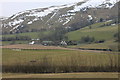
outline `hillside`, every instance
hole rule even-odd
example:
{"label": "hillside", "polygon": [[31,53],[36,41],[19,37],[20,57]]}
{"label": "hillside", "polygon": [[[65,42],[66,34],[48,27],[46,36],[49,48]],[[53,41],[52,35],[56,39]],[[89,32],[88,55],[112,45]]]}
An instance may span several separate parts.
{"label": "hillside", "polygon": [[103,21],[112,19],[116,19],[118,14],[117,12],[118,4],[117,2],[119,1],[111,0],[89,0],[85,1],[76,3],[63,5],[59,6],[53,6],[45,8],[41,8],[29,10],[17,13],[6,19],[0,21],[2,21],[1,27],[2,27],[3,34],[13,34],[17,33],[32,32],[40,31],[44,29],[51,30],[51,29],[54,30],[56,26],[57,27],[61,27],[61,26],[68,29],[72,31],[78,29],[82,27],[84,27],[93,23],[100,22],[102,18]]}
{"label": "hillside", "polygon": [[79,41],[82,37],[86,36],[95,37],[95,40],[104,40],[102,39],[106,40],[109,40],[114,39],[114,34],[118,32],[118,25],[113,24],[109,26],[106,26],[105,23],[107,22],[100,22],[102,23],[98,23],[91,25],[87,26],[81,29],[67,33],[66,36],[68,36],[68,39],[71,40],[75,40]]}
{"label": "hillside", "polygon": [[[61,41],[65,41],[68,43],[69,47],[86,48],[103,48],[108,49],[113,45],[118,46],[116,45],[117,43],[118,27],[117,25],[119,24],[118,17],[118,10],[119,0],[118,1],[112,0],[86,0],[86,1],[70,4],[63,5],[59,6],[53,6],[45,8],[41,8],[29,10],[17,13],[8,18],[0,19],[0,21],[3,23],[1,24],[2,30],[2,35],[0,35],[2,38],[3,45],[10,44],[28,44],[29,42],[37,40],[36,44],[41,44],[42,41],[52,41],[56,44],[60,43]],[[77,46],[72,46],[75,45]]]}
{"label": "hillside", "polygon": [[[109,21],[97,23],[90,25],[78,30],[66,33],[64,36],[68,37],[68,40],[66,41],[76,41],[78,45],[73,46],[69,46],[69,47],[76,48],[86,48],[101,49],[107,49],[115,47],[113,48],[116,49],[117,49],[117,45],[118,47],[116,40],[115,34],[118,33],[118,28],[117,24],[113,24],[113,22],[114,21],[110,20]],[[53,33],[53,31],[45,31],[43,32],[35,32],[21,33],[17,34],[3,35],[3,37],[9,38],[13,37],[14,38],[17,36],[28,36],[32,39],[36,39],[38,38],[42,39],[43,35],[44,37],[47,36],[51,36],[49,35]],[[88,36],[92,38],[93,36],[94,40],[93,42],[80,42],[81,40],[81,38],[85,37]],[[27,41],[22,40],[24,41],[19,40],[21,41],[17,40],[19,41],[14,41],[14,45],[15,43],[19,44],[18,43],[26,44],[27,42],[27,45],[30,41],[29,40]],[[13,41],[3,41],[3,45],[8,44],[13,44]],[[99,43],[99,41],[104,41],[103,43]]]}
{"label": "hillside", "polygon": [[[110,21],[106,21],[108,22],[103,22],[94,24],[92,25],[86,26],[86,27],[79,30],[74,31],[70,32],[65,35],[66,36],[68,37],[68,40],[77,41],[79,42],[79,45],[75,46],[70,46],[68,47],[74,48],[78,48],[93,49],[107,49],[118,50],[118,42],[116,42],[116,41],[118,37],[114,36],[118,33],[118,25],[112,24],[108,26],[106,26],[104,25],[110,23]],[[90,40],[92,37],[93,41],[86,41],[86,42],[82,40],[86,40],[84,38],[89,36]]]}

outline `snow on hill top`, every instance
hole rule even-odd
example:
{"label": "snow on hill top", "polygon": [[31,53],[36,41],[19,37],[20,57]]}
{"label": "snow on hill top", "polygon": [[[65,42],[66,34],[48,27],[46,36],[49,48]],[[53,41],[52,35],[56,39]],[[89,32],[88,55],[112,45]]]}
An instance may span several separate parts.
{"label": "snow on hill top", "polygon": [[80,11],[81,9],[86,10],[86,8],[98,8],[103,7],[104,4],[105,8],[112,8],[113,7],[115,3],[119,2],[120,0],[88,0],[82,4],[78,6],[76,5],[74,8],[74,10],[69,11],[72,12]]}
{"label": "snow on hill top", "polygon": [[43,11],[41,8],[39,9],[28,10],[21,12],[18,13],[11,17],[13,18],[10,19],[13,19],[18,16],[24,13],[28,13],[29,14],[25,16],[30,16],[43,17],[49,14],[50,13],[51,13],[56,10],[67,7],[73,6],[75,4],[69,4],[67,5],[58,6],[54,6],[44,9]]}
{"label": "snow on hill top", "polygon": [[[59,6],[55,6],[47,8],[44,10],[40,9],[42,8],[38,9],[28,10],[21,12],[18,13],[12,16],[11,19],[13,19],[20,15],[24,13],[29,13],[25,16],[32,16],[39,17],[43,17],[49,14],[50,13],[54,12],[56,10],[67,7],[74,6],[74,9],[72,10],[70,10],[70,12],[74,12],[79,11],[82,9],[87,8],[91,8],[102,7],[101,4],[106,4],[106,8],[112,8],[116,2],[117,3],[119,1],[120,1],[120,0],[87,0],[82,1],[84,2],[84,3],[78,6],[76,3],[70,4]],[[111,3],[111,5],[110,5],[106,3]]]}
{"label": "snow on hill top", "polygon": [[[85,0],[82,2],[81,3],[81,4],[75,3],[59,6],[53,6],[45,8],[34,9],[30,10],[23,11],[16,14],[15,14],[8,19],[9,21],[6,23],[1,24],[2,27],[8,28],[8,26],[12,28],[11,29],[10,31],[13,31],[17,29],[22,26],[22,23],[25,22],[30,25],[31,24],[36,21],[39,21],[40,20],[45,22],[45,24],[49,22],[59,11],[59,10],[67,7],[72,7],[68,10],[65,11],[67,12],[60,15],[59,16],[58,22],[62,23],[64,25],[68,24],[73,18],[74,20],[74,15],[76,15],[76,12],[81,10],[84,11],[88,9],[86,8],[112,8],[115,4],[116,3],[120,1],[120,0]],[[43,18],[49,14],[52,13],[53,13],[52,15],[47,21],[43,19]],[[93,19],[91,15],[88,15],[89,20],[92,20]],[[2,20],[1,18],[0,20]]]}
{"label": "snow on hill top", "polygon": [[[75,6],[73,11],[71,10],[70,12],[75,12],[85,8],[90,8],[101,7],[103,7],[99,5],[104,4],[106,4],[107,9],[108,8],[110,8],[114,6],[114,4],[118,2],[119,1],[120,1],[120,0],[83,0],[83,1],[80,2],[84,2],[84,3],[78,6],[77,3],[74,3],[60,6],[55,6],[47,8],[44,10],[40,9],[42,8],[36,9],[23,11],[13,15],[11,18],[12,19],[13,19],[20,15],[24,13],[28,13],[27,17],[28,16],[34,16],[39,17],[43,17],[49,14],[50,13],[51,13],[57,9],[59,9],[72,6],[77,5]],[[111,5],[109,5],[106,3],[111,3]]]}

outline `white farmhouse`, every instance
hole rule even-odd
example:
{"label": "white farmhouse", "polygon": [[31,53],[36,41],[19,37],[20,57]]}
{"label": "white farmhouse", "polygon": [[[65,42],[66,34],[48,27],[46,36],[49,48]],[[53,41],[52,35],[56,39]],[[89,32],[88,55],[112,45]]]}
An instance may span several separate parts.
{"label": "white farmhouse", "polygon": [[35,44],[35,41],[33,41],[29,43],[31,45]]}
{"label": "white farmhouse", "polygon": [[62,42],[59,44],[63,45],[67,45],[68,44],[64,41],[60,41]]}

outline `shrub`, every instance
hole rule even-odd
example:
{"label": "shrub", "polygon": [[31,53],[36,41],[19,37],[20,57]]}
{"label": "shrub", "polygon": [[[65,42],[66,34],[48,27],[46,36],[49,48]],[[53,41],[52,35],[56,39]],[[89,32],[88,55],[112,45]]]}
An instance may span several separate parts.
{"label": "shrub", "polygon": [[80,41],[80,43],[88,43],[96,41],[95,40],[95,38],[94,37],[84,36],[83,36]]}

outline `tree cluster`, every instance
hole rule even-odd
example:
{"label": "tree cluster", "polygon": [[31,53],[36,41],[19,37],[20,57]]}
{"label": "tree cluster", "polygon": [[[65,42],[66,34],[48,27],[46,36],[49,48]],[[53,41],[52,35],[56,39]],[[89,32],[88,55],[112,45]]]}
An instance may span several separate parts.
{"label": "tree cluster", "polygon": [[79,42],[82,43],[90,43],[95,41],[95,38],[93,37],[88,36],[85,36],[81,37],[81,38]]}
{"label": "tree cluster", "polygon": [[16,36],[14,37],[2,37],[2,41],[20,41],[23,40],[21,41],[31,40],[31,38],[27,36]]}

